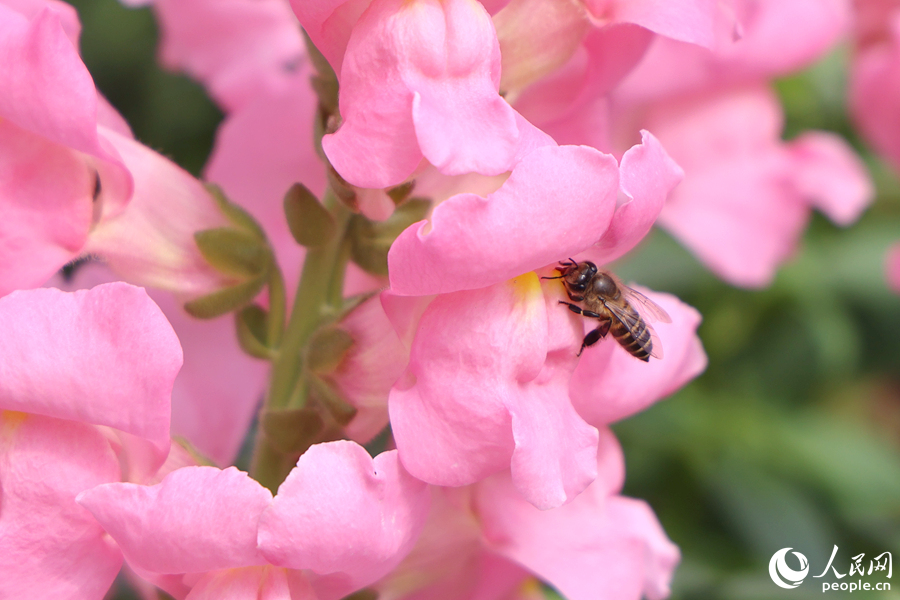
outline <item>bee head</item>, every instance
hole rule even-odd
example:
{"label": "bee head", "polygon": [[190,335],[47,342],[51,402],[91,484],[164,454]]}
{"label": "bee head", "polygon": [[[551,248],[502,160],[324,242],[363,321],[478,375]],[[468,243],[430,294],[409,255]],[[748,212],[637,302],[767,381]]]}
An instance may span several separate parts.
{"label": "bee head", "polygon": [[570,257],[569,261],[561,262],[559,267],[555,269],[560,272],[566,286],[570,291],[580,292],[584,291],[591,280],[597,273],[597,268],[595,264],[588,261],[577,263]]}

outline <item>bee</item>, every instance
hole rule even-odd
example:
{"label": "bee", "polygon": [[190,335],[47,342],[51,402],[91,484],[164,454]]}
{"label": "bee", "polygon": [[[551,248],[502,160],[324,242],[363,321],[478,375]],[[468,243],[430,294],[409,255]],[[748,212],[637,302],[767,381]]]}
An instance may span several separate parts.
{"label": "bee", "polygon": [[599,270],[595,264],[588,261],[577,263],[571,258],[567,261],[561,261],[556,269],[561,275],[542,279],[562,279],[568,296],[574,302],[579,302],[583,306],[560,300],[560,304],[564,304],[573,312],[586,317],[598,319],[600,324],[585,336],[577,356],[580,356],[584,349],[593,345],[610,333],[623,348],[636,358],[649,363],[650,356],[659,359],[663,356],[662,346],[656,333],[647,321],[670,323],[671,319],[664,309],[639,292],[625,285],[609,272]]}

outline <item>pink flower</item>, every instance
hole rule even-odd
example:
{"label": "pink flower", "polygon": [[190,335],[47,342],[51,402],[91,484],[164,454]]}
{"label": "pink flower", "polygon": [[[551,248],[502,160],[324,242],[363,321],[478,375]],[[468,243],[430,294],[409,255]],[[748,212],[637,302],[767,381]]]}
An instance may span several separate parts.
{"label": "pink flower", "polygon": [[148,0],[122,0],[126,4],[134,6],[152,4],[161,28],[159,60],[165,67],[185,72],[204,84],[212,97],[228,112],[238,109],[262,94],[266,95],[282,91],[290,85],[296,71],[306,60],[303,39],[298,23],[288,4],[282,0]]}
{"label": "pink flower", "polygon": [[[208,193],[197,181],[168,160],[134,141],[125,123],[98,94],[70,36],[77,23],[69,11],[58,12],[59,3],[51,3],[37,12],[37,2],[24,3],[25,15],[0,4],[1,52],[6,58],[0,66],[0,82],[5,90],[0,100],[0,173],[0,205],[4,210],[2,242],[0,246],[0,293],[41,284],[63,265],[83,253],[98,253],[130,281],[162,287],[190,296],[204,294],[231,282],[208,265],[195,245],[194,232],[227,224]],[[171,220],[171,213],[179,212],[180,220]]]}
{"label": "pink flower", "polygon": [[860,132],[869,144],[892,163],[897,169],[900,164],[900,145],[897,134],[900,129],[900,112],[897,108],[900,95],[900,7],[895,2],[870,0],[858,0],[855,4],[857,14],[854,35],[854,51],[850,68],[849,91],[849,110]]}
{"label": "pink flower", "polygon": [[[645,133],[643,144],[629,150],[618,166],[614,158],[587,147],[543,147],[529,154],[518,164],[506,182],[486,199],[473,194],[459,194],[437,205],[429,222],[410,226],[393,244],[389,256],[391,290],[382,296],[385,312],[410,350],[409,365],[390,393],[389,407],[392,429],[403,464],[413,475],[435,485],[457,486],[470,484],[510,467],[512,480],[526,499],[542,509],[566,504],[596,477],[597,430],[577,412],[568,394],[585,323],[558,303],[565,296],[559,281],[541,282],[535,270],[550,276],[557,261],[582,256],[602,264],[631,249],[649,229],[681,172],[651,135]],[[688,321],[666,342],[688,374],[681,381],[694,376],[705,365],[703,358],[683,358],[682,344],[703,355],[692,338],[698,319],[690,309],[667,299],[677,322]],[[655,386],[646,392],[654,401],[663,395]],[[667,375],[654,384],[672,391]]]}
{"label": "pink flower", "polygon": [[384,598],[403,600],[438,599],[447,600],[516,598],[515,591],[523,592],[536,577],[548,583],[570,600],[603,599],[615,600],[662,599],[669,594],[669,584],[680,553],[669,540],[646,503],[618,495],[625,472],[620,448],[609,430],[601,431],[597,479],[580,496],[565,506],[547,511],[540,511],[519,496],[508,472],[497,474],[466,489],[433,488],[431,514],[415,548],[396,570],[375,586]]}
{"label": "pink flower", "polygon": [[410,551],[423,525],[430,505],[426,486],[405,473],[394,452],[384,453],[373,459],[359,446],[351,442],[336,442],[314,446],[302,456],[273,499],[271,493],[234,467],[222,471],[209,467],[190,467],[172,472],[159,484],[149,487],[123,483],[102,485],[81,494],[78,499],[116,540],[132,568],[179,599],[219,598],[227,592],[231,598],[317,598],[321,600],[339,599],[383,577]]}
{"label": "pink flower", "polygon": [[[116,150],[98,132],[96,90],[68,34],[56,6],[38,11],[31,19],[0,3],[0,53],[5,57],[0,66],[0,134],[0,201],[4,214],[0,228],[0,295],[17,288],[39,285],[61,266],[76,256],[83,246],[94,220],[102,214],[114,214],[123,208],[131,194],[131,178]],[[103,182],[103,205],[94,202],[98,180]]]}
{"label": "pink flower", "polygon": [[780,138],[783,117],[776,97],[766,86],[758,85],[722,90],[712,94],[660,102],[645,109],[642,122],[659,135],[661,141],[685,170],[685,181],[673,192],[660,217],[660,223],[690,249],[717,275],[736,285],[758,287],[770,284],[778,267],[793,254],[813,207],[821,210],[835,222],[844,226],[853,222],[870,202],[873,192],[864,164],[838,135],[811,131],[786,144]]}
{"label": "pink flower", "polygon": [[[375,0],[359,15],[359,3],[348,3],[340,7],[294,2],[294,9],[319,49],[328,57],[340,80],[340,112],[343,122],[337,132],[323,138],[323,147],[332,165],[349,183],[366,188],[381,188],[399,184],[414,172],[424,158],[448,176],[471,172],[494,176],[509,170],[515,160],[537,144],[544,143],[543,136],[522,119],[498,94],[500,77],[500,50],[490,16],[479,3],[466,0],[432,1]],[[347,27],[342,10],[355,12],[351,32]],[[329,19],[329,8],[336,9]]]}
{"label": "pink flower", "polygon": [[[685,181],[671,197],[659,221],[719,276],[733,284],[751,287],[769,285],[778,266],[792,255],[813,207],[820,209],[838,224],[847,225],[856,219],[872,198],[872,187],[864,167],[851,148],[838,136],[812,131],[787,144],[781,141],[782,114],[767,80],[802,67],[830,47],[847,28],[849,15],[845,2],[736,2],[735,13],[741,27],[739,39],[728,39],[723,22],[720,43],[711,53],[690,45],[661,39],[609,97],[612,146],[625,149],[640,126],[652,130],[685,170]],[[569,138],[578,131],[578,118],[560,124]],[[802,32],[789,24],[803,21]]]}
{"label": "pink flower", "polygon": [[121,555],[96,522],[74,502],[76,494],[99,484],[123,480],[144,481],[158,471],[169,451],[169,409],[171,389],[182,360],[179,342],[160,311],[141,289],[118,283],[72,294],[50,289],[13,292],[0,300],[0,482],[0,567],[5,575],[0,581],[0,597],[59,597],[102,598],[121,565]]}

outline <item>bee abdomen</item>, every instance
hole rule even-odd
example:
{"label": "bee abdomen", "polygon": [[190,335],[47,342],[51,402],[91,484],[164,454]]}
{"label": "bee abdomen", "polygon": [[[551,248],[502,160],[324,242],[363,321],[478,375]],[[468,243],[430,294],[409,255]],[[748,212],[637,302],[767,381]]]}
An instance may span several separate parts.
{"label": "bee abdomen", "polygon": [[653,348],[650,331],[642,318],[638,317],[633,322],[630,327],[618,320],[614,320],[610,330],[613,336],[624,349],[637,358],[649,363],[649,358]]}

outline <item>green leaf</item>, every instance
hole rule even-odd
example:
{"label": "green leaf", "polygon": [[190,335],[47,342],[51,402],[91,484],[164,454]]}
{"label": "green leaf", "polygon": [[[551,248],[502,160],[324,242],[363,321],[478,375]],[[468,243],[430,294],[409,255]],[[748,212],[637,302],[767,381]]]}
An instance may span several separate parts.
{"label": "green leaf", "polygon": [[351,241],[351,258],[359,266],[368,272],[378,275],[387,275],[387,255],[391,245],[400,233],[411,225],[425,218],[430,208],[430,201],[419,198],[413,198],[398,207],[391,216],[383,222],[373,222],[356,214],[350,222],[348,233]]}
{"label": "green leaf", "polygon": [[345,330],[335,327],[324,327],[314,333],[309,340],[305,356],[305,364],[311,372],[319,374],[331,373],[335,370],[354,343],[352,336]]}
{"label": "green leaf", "polygon": [[324,424],[322,417],[312,408],[300,408],[287,410],[265,410],[261,417],[261,426],[268,440],[274,448],[285,454],[302,454],[316,441],[323,428]]}
{"label": "green leaf", "polygon": [[409,198],[415,186],[415,180],[409,181],[386,190],[387,194],[396,205],[399,205]]}
{"label": "green leaf", "polygon": [[274,350],[267,346],[266,342],[268,313],[259,306],[254,304],[246,307],[235,314],[237,336],[242,349],[250,355],[258,358],[271,359],[274,355]]}
{"label": "green leaf", "polygon": [[338,424],[345,427],[355,416],[358,410],[343,398],[337,391],[326,382],[317,376],[311,376],[310,382],[312,397],[317,400],[328,411]]}
{"label": "green leaf", "polygon": [[194,236],[199,250],[208,263],[220,272],[240,278],[248,278],[258,276],[267,272],[272,258],[271,252],[264,239],[262,240],[251,234],[234,228],[223,227],[195,232]]}
{"label": "green leaf", "polygon": [[228,200],[221,188],[211,183],[206,183],[205,186],[226,218],[239,229],[248,233],[260,240],[266,240],[266,235],[262,228],[250,214],[241,207]]}
{"label": "green leaf", "polygon": [[256,278],[217,291],[185,303],[184,308],[189,314],[197,318],[206,319],[214,318],[242,308],[252,302],[266,284],[266,276],[264,274]]}
{"label": "green leaf", "polygon": [[335,225],[333,217],[328,211],[308,189],[300,183],[296,183],[289,190],[284,198],[284,208],[288,224],[292,235],[297,242],[306,247],[321,247],[328,243],[335,234]]}

